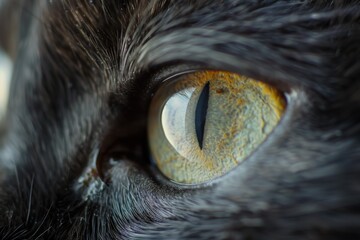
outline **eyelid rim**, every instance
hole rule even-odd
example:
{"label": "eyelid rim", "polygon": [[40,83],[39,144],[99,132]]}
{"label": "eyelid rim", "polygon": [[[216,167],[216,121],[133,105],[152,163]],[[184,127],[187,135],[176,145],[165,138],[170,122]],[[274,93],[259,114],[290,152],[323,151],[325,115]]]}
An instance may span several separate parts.
{"label": "eyelid rim", "polygon": [[248,75],[244,74],[240,71],[234,71],[224,68],[220,68],[213,66],[207,66],[201,65],[194,63],[194,66],[190,67],[191,63],[183,64],[167,67],[163,69],[159,70],[158,74],[155,74],[151,82],[150,87],[150,101],[159,88],[165,83],[183,75],[184,75],[200,71],[219,71],[228,72],[248,77],[256,81],[262,82],[271,86],[275,88],[284,94],[290,94],[295,90],[301,89],[300,86],[291,85],[287,82],[269,77],[265,77],[260,74],[254,74]]}

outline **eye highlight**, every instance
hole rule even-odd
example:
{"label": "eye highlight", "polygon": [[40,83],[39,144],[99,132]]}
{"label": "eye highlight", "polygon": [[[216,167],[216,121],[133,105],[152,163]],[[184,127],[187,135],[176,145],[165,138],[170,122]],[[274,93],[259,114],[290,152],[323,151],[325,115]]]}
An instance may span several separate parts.
{"label": "eye highlight", "polygon": [[226,173],[235,167],[253,152],[265,139],[278,123],[286,107],[284,95],[274,88],[261,82],[229,72],[213,71],[202,71],[183,75],[164,83],[156,93],[151,103],[149,114],[148,129],[148,135],[151,153],[156,165],[163,174],[173,182],[184,184],[199,184],[213,179]]}

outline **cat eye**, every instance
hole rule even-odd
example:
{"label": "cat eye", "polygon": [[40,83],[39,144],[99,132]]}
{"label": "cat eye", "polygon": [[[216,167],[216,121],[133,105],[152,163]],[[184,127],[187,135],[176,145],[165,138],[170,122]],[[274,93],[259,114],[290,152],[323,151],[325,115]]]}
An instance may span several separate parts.
{"label": "cat eye", "polygon": [[182,75],[176,79],[172,79],[162,84],[153,97],[149,111],[148,130],[148,139],[153,160],[160,171],[171,181],[182,184],[197,184],[206,182],[225,174],[242,162],[261,144],[277,125],[286,107],[286,101],[284,95],[273,87],[262,82],[232,73],[219,71],[200,71]]}

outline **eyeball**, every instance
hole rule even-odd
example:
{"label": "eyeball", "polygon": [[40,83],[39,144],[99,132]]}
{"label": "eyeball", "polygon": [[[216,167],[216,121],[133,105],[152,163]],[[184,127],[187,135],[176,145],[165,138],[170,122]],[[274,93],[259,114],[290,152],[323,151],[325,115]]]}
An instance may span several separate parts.
{"label": "eyeball", "polygon": [[182,184],[197,184],[206,182],[225,174],[234,168],[247,158],[261,144],[277,125],[286,108],[286,101],[284,95],[273,87],[262,82],[232,73],[219,71],[200,71],[182,75],[176,79],[172,79],[164,83],[155,94],[152,100],[149,112],[148,127],[148,138],[151,154],[159,170],[171,181]]}

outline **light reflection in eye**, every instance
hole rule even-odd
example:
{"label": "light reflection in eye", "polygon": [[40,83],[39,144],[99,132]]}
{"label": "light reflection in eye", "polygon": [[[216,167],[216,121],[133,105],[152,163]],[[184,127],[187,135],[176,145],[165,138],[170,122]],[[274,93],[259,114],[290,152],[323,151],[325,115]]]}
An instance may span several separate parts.
{"label": "light reflection in eye", "polygon": [[192,87],[182,90],[169,98],[165,104],[163,108],[161,121],[165,135],[169,142],[176,151],[184,157],[188,157],[189,151],[189,146],[180,143],[184,141],[189,135],[192,128],[189,123],[191,120],[191,116],[193,112],[191,108],[193,106],[189,103],[195,99],[192,99],[195,89],[196,88]]}
{"label": "light reflection in eye", "polygon": [[0,122],[5,113],[5,111],[8,99],[8,94],[12,69],[12,65],[11,61],[7,56],[6,54],[1,51],[1,48],[0,51]]}

